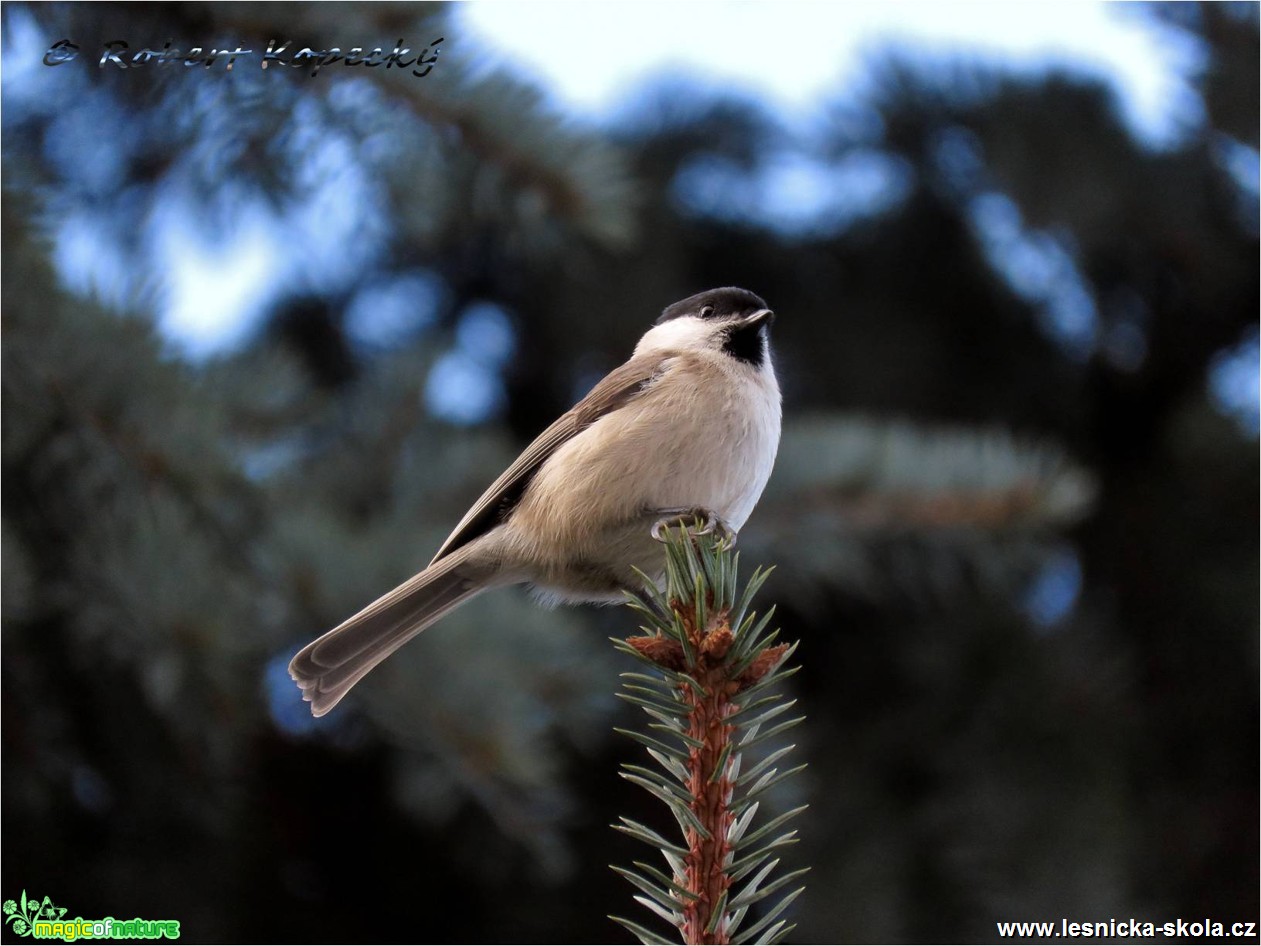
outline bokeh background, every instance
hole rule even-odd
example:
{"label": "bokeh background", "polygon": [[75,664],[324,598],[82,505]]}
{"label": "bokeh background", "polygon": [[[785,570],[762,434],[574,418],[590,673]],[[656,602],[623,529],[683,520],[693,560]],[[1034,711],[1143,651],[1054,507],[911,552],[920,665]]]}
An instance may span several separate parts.
{"label": "bokeh background", "polygon": [[[606,913],[636,914],[629,887],[606,868],[644,853],[606,826],[621,813],[668,829],[666,812],[615,773],[640,750],[611,731],[635,719],[613,696],[622,663],[606,639],[635,626],[625,609],[540,610],[513,590],[479,598],[386,663],[333,716],[313,722],[283,669],[296,648],[423,566],[467,505],[531,437],[625,356],[661,307],[698,289],[738,283],[771,301],[787,428],[774,480],[741,538],[745,561],[778,565],[761,598],[800,646],[796,694],[809,717],[797,740],[811,768],[773,804],[812,803],[789,861],[815,867],[793,913],[799,942],[995,942],[997,920],[1258,919],[1258,5],[1240,4],[247,4],[3,4],[3,892],[47,895],[75,915],[180,919],[188,941],[623,942]],[[394,44],[444,41],[433,73],[329,66],[318,74],[257,67],[269,39],[316,47]],[[256,53],[233,68],[97,69],[103,42],[244,47]],[[40,57],[62,37],[82,46],[80,59],[50,68]]]}

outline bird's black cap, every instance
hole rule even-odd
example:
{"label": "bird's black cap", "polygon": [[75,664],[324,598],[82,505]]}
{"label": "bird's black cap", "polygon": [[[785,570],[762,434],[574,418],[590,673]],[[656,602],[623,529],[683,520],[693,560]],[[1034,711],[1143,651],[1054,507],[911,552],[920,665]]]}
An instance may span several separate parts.
{"label": "bird's black cap", "polygon": [[706,314],[705,318],[721,318],[747,314],[763,309],[769,308],[763,299],[750,291],[736,287],[724,287],[705,291],[686,298],[667,307],[656,321],[658,325],[673,319],[690,315],[699,317],[702,309],[708,307],[712,308],[712,312]]}

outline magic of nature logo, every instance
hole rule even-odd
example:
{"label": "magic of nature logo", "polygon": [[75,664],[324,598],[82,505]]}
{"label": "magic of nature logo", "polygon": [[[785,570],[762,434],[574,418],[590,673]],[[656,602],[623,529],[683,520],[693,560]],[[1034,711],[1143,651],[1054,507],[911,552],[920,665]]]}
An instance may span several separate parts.
{"label": "magic of nature logo", "polygon": [[10,926],[15,934],[38,940],[56,940],[64,942],[74,942],[80,940],[95,940],[178,939],[180,935],[180,922],[175,920],[119,919],[110,916],[100,919],[66,918],[67,908],[58,906],[48,897],[30,897],[24,889],[19,900],[4,900],[2,908],[5,924]]}

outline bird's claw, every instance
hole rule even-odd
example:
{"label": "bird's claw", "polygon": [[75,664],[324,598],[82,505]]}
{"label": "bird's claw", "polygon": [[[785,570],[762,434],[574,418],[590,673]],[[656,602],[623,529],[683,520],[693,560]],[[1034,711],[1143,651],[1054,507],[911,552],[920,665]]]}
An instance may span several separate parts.
{"label": "bird's claw", "polygon": [[[672,511],[657,520],[651,528],[651,536],[660,543],[667,540],[663,532],[671,526],[678,525],[686,529],[694,536],[715,534],[722,545],[728,548],[734,546],[737,537],[735,531],[720,516],[702,509],[693,510]],[[698,530],[691,527],[698,522],[703,523]]]}

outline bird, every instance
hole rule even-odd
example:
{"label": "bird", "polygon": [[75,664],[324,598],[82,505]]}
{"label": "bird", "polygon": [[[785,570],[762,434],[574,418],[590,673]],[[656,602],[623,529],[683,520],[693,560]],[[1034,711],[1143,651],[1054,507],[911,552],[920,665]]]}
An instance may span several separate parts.
{"label": "bird", "polygon": [[781,395],[772,360],[770,328],[776,316],[760,296],[739,287],[723,287],[700,292],[667,306],[637,344],[629,360],[600,380],[580,401],[545,429],[472,505],[425,569],[298,651],[288,669],[317,718],[331,711],[357,682],[409,640],[476,595],[499,586],[525,583],[544,605],[585,602],[603,604],[624,600],[624,591],[644,588],[644,575],[660,585],[664,568],[660,531],[674,522],[694,522],[697,532],[716,532],[733,542],[759,500],[773,467],[781,431]]}

